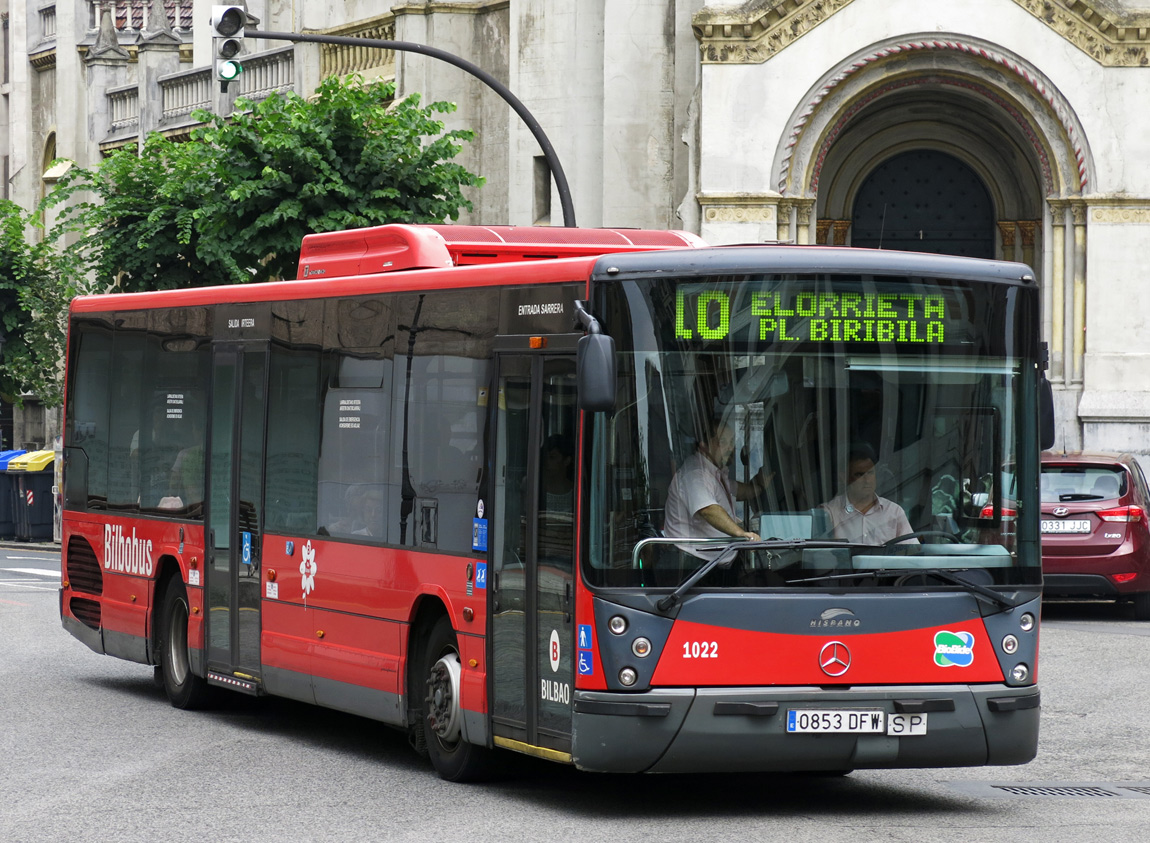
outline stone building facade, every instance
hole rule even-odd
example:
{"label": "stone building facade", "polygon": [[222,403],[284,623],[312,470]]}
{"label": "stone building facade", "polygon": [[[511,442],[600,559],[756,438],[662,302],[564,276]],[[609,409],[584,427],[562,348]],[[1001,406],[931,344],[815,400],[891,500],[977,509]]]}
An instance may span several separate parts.
{"label": "stone building facade", "polygon": [[[255,0],[247,5],[263,31],[332,33],[427,43],[465,57],[505,81],[536,117],[558,153],[573,193],[575,221],[584,226],[672,227],[694,231],[713,244],[778,240],[917,249],[1022,260],[1035,268],[1044,290],[1044,325],[1058,407],[1058,447],[1150,451],[1150,310],[1140,296],[1141,258],[1150,248],[1150,0],[744,0],[418,0],[321,4]],[[4,194],[29,208],[59,175],[58,155],[90,165],[109,149],[138,142],[148,131],[187,134],[195,107],[230,112],[236,94],[257,99],[279,89],[308,94],[328,74],[394,77],[400,92],[459,103],[451,122],[479,133],[459,160],[488,179],[467,222],[562,225],[560,205],[535,138],[499,97],[461,70],[412,53],[246,39],[245,72],[227,95],[214,83],[207,0],[9,0],[5,22],[6,69],[2,101]]]}

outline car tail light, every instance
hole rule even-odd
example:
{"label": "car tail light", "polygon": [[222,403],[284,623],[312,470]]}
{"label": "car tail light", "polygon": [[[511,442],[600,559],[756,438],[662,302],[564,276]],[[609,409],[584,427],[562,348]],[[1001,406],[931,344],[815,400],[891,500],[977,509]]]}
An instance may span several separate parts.
{"label": "car tail light", "polygon": [[[987,504],[981,509],[980,516],[981,519],[992,519],[994,516],[994,508],[992,504]],[[1002,519],[1014,519],[1017,515],[1016,510],[1006,507],[1002,507],[1000,511]]]}
{"label": "car tail light", "polygon": [[1142,508],[1138,506],[1125,506],[1104,510],[1100,510],[1095,513],[1101,520],[1108,522],[1138,522],[1143,520],[1144,516],[1144,512]]}
{"label": "car tail light", "polygon": [[1113,574],[1109,577],[1117,584],[1124,584],[1133,581],[1139,575],[1135,572]]}

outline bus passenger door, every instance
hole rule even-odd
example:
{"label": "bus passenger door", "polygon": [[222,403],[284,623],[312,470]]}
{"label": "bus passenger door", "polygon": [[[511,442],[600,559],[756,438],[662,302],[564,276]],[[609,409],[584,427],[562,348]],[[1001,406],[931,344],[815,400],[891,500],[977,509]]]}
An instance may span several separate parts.
{"label": "bus passenger door", "polygon": [[206,560],[208,682],[255,694],[260,680],[260,560],[266,390],[267,348],[261,344],[227,344],[214,347],[208,470]]}
{"label": "bus passenger door", "polygon": [[577,416],[575,398],[575,363],[572,357],[500,354],[495,422],[495,494],[491,545],[491,708],[495,743],[540,754],[539,749],[570,753],[571,693],[574,681],[574,636],[573,625],[575,430]]}

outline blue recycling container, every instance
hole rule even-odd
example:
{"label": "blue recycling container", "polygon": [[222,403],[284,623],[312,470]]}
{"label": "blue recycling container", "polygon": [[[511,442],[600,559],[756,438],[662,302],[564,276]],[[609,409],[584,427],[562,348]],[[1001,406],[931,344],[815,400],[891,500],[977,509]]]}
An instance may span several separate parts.
{"label": "blue recycling container", "polygon": [[0,451],[0,539],[10,539],[14,537],[16,529],[15,516],[15,504],[18,488],[18,478],[16,474],[8,475],[7,470],[11,459],[24,455],[27,451],[21,450]]}

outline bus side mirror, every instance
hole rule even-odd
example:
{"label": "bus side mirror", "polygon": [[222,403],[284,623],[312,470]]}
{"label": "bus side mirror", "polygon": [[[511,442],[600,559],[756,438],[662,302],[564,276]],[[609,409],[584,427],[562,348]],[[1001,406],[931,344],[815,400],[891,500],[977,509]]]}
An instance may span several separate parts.
{"label": "bus side mirror", "polygon": [[1048,379],[1042,374],[1039,383],[1039,428],[1040,450],[1048,450],[1054,447],[1055,441],[1055,419],[1053,401],[1052,386]]}
{"label": "bus side mirror", "polygon": [[607,412],[614,409],[616,394],[616,375],[615,346],[613,338],[604,333],[591,333],[580,338],[577,345],[576,369],[579,409],[589,412]]}

